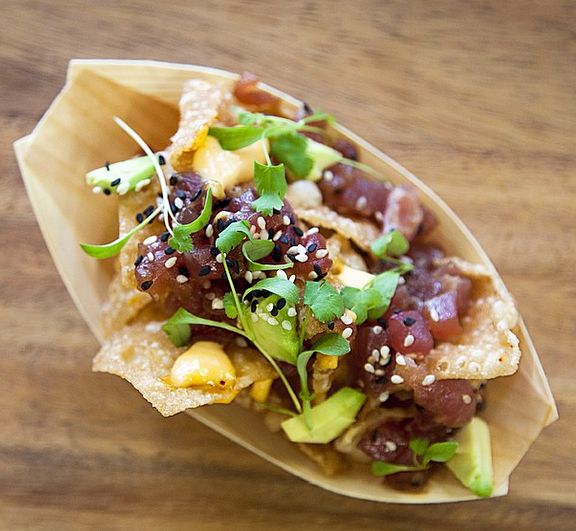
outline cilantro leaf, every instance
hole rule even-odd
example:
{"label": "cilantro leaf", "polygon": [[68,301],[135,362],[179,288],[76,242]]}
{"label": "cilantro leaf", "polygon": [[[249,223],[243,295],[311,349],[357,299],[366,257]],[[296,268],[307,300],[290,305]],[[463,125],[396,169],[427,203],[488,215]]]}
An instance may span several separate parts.
{"label": "cilantro leaf", "polygon": [[278,136],[271,141],[270,148],[270,152],[279,162],[283,163],[294,176],[300,178],[306,177],[311,171],[314,164],[313,159],[307,155],[308,139],[300,134],[293,133],[289,133]]}
{"label": "cilantro leaf", "polygon": [[345,306],[357,315],[356,324],[362,324],[368,317],[368,311],[374,310],[379,307],[381,299],[379,291],[373,288],[366,288],[362,289],[346,286],[340,292],[343,298]]}
{"label": "cilantro leaf", "polygon": [[190,252],[194,249],[190,236],[193,233],[199,232],[201,230],[208,224],[212,211],[212,192],[210,188],[208,188],[204,205],[200,215],[194,220],[187,224],[176,224],[173,229],[174,234],[168,241],[169,246],[180,252]]}
{"label": "cilantro leaf", "polygon": [[455,441],[448,441],[444,442],[435,443],[429,446],[426,451],[423,458],[423,466],[427,465],[430,461],[442,463],[447,461],[453,457],[457,450],[459,444]]}
{"label": "cilantro leaf", "polygon": [[274,209],[280,210],[283,205],[283,199],[287,189],[287,185],[285,176],[284,165],[264,165],[254,160],[254,179],[257,191],[260,197],[252,203],[252,207],[257,211],[267,215],[271,215]]}
{"label": "cilantro leaf", "polygon": [[327,322],[333,319],[340,317],[344,312],[345,307],[343,298],[339,293],[332,285],[325,281],[317,282],[307,281],[305,286],[304,295],[304,304],[310,306],[315,317],[322,322]]}
{"label": "cilantro leaf", "polygon": [[227,292],[223,298],[224,309],[227,317],[231,319],[236,319],[238,316],[238,311],[234,299],[232,292]]}
{"label": "cilantro leaf", "polygon": [[103,259],[112,257],[118,254],[131,237],[144,227],[160,213],[163,207],[159,207],[139,224],[123,236],[109,243],[100,245],[80,243],[80,246],[86,254],[94,258]]}
{"label": "cilantro leaf", "polygon": [[195,315],[180,307],[165,324],[162,328],[169,338],[177,346],[183,346],[188,342],[191,336],[190,325],[199,325],[210,326],[224,329],[238,334],[245,335],[242,331],[235,327],[225,323],[202,318]]}
{"label": "cilantro leaf", "polygon": [[415,455],[419,456],[423,456],[428,448],[430,444],[428,440],[421,438],[415,438],[409,441],[409,447]]}
{"label": "cilantro leaf", "polygon": [[368,309],[368,319],[373,320],[377,319],[383,315],[388,308],[396,290],[400,274],[393,270],[381,273],[371,280],[367,287],[369,289],[375,289],[378,293],[379,299],[379,303],[377,307]]}
{"label": "cilantro leaf", "polygon": [[264,132],[262,128],[248,125],[238,125],[240,126],[228,127],[210,127],[208,134],[216,138],[224,150],[236,150],[245,147],[254,143],[261,139]]}
{"label": "cilantro leaf", "polygon": [[386,476],[394,474],[399,472],[412,471],[417,471],[421,468],[412,466],[398,465],[381,461],[374,461],[371,466],[371,471],[373,475],[378,476]]}
{"label": "cilantro leaf", "polygon": [[380,258],[394,257],[403,255],[407,253],[410,246],[408,241],[404,235],[398,230],[393,230],[375,240],[371,245],[371,249],[374,255]]}
{"label": "cilantro leaf", "polygon": [[278,277],[270,277],[262,280],[258,282],[244,292],[243,296],[244,300],[248,295],[256,290],[266,290],[279,296],[285,298],[288,303],[295,304],[299,301],[299,290],[292,282]]}
{"label": "cilantro leaf", "polygon": [[242,247],[242,252],[249,264],[250,271],[269,271],[283,269],[287,269],[293,267],[293,263],[279,264],[262,264],[255,261],[266,256],[274,249],[275,245],[271,240],[252,240],[244,243]]}
{"label": "cilantro leaf", "polygon": [[219,234],[215,242],[215,246],[223,253],[227,253],[237,246],[247,237],[252,240],[252,235],[249,229],[249,223],[244,220],[240,221],[236,221],[232,223]]}

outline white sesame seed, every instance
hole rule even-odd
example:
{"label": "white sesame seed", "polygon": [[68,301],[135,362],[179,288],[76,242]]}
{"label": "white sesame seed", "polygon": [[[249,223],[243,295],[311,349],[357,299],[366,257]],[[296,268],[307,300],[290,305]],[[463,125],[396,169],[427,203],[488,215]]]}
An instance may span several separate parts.
{"label": "white sesame seed", "polygon": [[405,284],[405,278],[401,276],[398,280],[398,284],[401,285]]}
{"label": "white sesame seed", "polygon": [[391,376],[390,381],[395,384],[400,384],[404,382],[404,379],[399,375],[395,374]]}
{"label": "white sesame seed", "polygon": [[377,325],[372,328],[373,333],[378,334],[382,333],[383,331],[383,327],[379,325]]}
{"label": "white sesame seed", "polygon": [[375,358],[374,359],[378,360],[380,356],[380,351],[377,349],[373,349],[371,353],[371,356]]}
{"label": "white sesame seed", "polygon": [[155,257],[154,258],[154,254],[152,252],[148,252],[147,254],[147,258],[149,262],[153,262]]}
{"label": "white sesame seed", "polygon": [[307,252],[307,250],[303,245],[299,244],[295,247],[297,248],[296,254],[306,254]]}
{"label": "white sesame seed", "polygon": [[439,316],[437,311],[435,308],[431,308],[429,311],[430,317],[433,320],[431,321],[438,322],[439,320]]}
{"label": "white sesame seed", "polygon": [[254,235],[257,229],[256,230],[256,226],[252,225],[251,225],[249,230],[252,234],[253,235]]}
{"label": "white sesame seed", "polygon": [[368,202],[366,197],[365,196],[361,196],[357,199],[356,204],[356,208],[359,210],[366,208]]}
{"label": "white sesame seed", "polygon": [[389,356],[390,352],[390,350],[388,346],[385,345],[380,348],[380,352],[382,357],[386,357]]}
{"label": "white sesame seed", "polygon": [[224,308],[224,303],[222,299],[218,298],[214,298],[212,302],[212,309],[215,309],[220,310]]}
{"label": "white sesame seed", "polygon": [[427,374],[422,381],[422,385],[424,386],[428,386],[433,384],[434,383],[436,379],[434,375],[432,374]]}
{"label": "white sesame seed", "polygon": [[332,171],[328,170],[326,170],[323,174],[324,179],[328,181],[331,181],[334,177],[334,175]]}
{"label": "white sesame seed", "polygon": [[130,187],[130,183],[128,182],[123,182],[118,185],[116,190],[119,196],[120,195],[124,195],[129,191]]}
{"label": "white sesame seed", "polygon": [[406,366],[406,361],[403,355],[401,354],[397,354],[396,357],[396,364],[402,366]]}
{"label": "white sesame seed", "polygon": [[181,209],[184,207],[184,203],[182,199],[179,197],[177,197],[174,201],[174,206],[178,209],[180,210]]}
{"label": "white sesame seed", "polygon": [[92,191],[94,194],[98,194],[102,192],[102,187],[98,186],[95,186],[92,190]]}
{"label": "white sesame seed", "polygon": [[352,328],[348,327],[344,329],[342,333],[342,337],[345,339],[347,339],[351,336],[353,332]]}
{"label": "white sesame seed", "polygon": [[149,179],[145,179],[143,180],[138,182],[135,186],[135,191],[138,192],[142,190],[143,188],[149,184],[150,184],[151,180]]}
{"label": "white sesame seed", "polygon": [[286,252],[286,254],[297,254],[298,252],[298,246],[291,246]]}
{"label": "white sesame seed", "polygon": [[295,256],[295,260],[296,260],[302,263],[306,262],[308,259],[308,255],[304,254],[299,254]]}
{"label": "white sesame seed", "polygon": [[168,269],[172,268],[176,263],[177,259],[176,257],[170,257],[165,263],[165,267]]}
{"label": "white sesame seed", "polygon": [[382,366],[384,366],[390,362],[391,357],[389,354],[386,356],[384,356],[380,358],[379,363]]}
{"label": "white sesame seed", "polygon": [[269,239],[269,235],[267,230],[266,229],[262,229],[260,232],[260,239],[263,240],[267,240]]}
{"label": "white sesame seed", "polygon": [[473,401],[472,400],[471,396],[467,394],[463,394],[462,397],[462,401],[466,404],[468,405],[469,404]]}
{"label": "white sesame seed", "polygon": [[403,343],[404,347],[408,347],[414,344],[415,339],[413,335],[412,334],[408,334],[405,338]]}
{"label": "white sesame seed", "polygon": [[284,215],[282,220],[284,225],[289,226],[291,222],[289,217],[286,215]]}
{"label": "white sesame seed", "polygon": [[287,279],[292,283],[294,283],[296,279],[296,278],[295,274],[293,274]]}
{"label": "white sesame seed", "polygon": [[328,249],[318,249],[315,254],[316,258],[321,259],[327,256],[329,252]]}
{"label": "white sesame seed", "polygon": [[312,227],[306,232],[305,236],[309,236],[315,234],[319,232],[319,228],[317,227]]}
{"label": "white sesame seed", "polygon": [[397,450],[397,445],[393,441],[389,440],[385,442],[385,446],[388,452],[393,452]]}
{"label": "white sesame seed", "polygon": [[375,375],[378,376],[383,376],[385,374],[385,370],[381,369],[376,369],[375,371]]}
{"label": "white sesame seed", "polygon": [[369,356],[367,359],[367,363],[369,363],[373,365],[376,361],[374,357],[373,356]]}
{"label": "white sesame seed", "polygon": [[153,235],[145,239],[143,242],[144,245],[149,245],[157,241],[157,236]]}
{"label": "white sesame seed", "polygon": [[281,325],[283,329],[287,330],[288,331],[292,330],[292,325],[288,320],[284,320]]}
{"label": "white sesame seed", "polygon": [[273,326],[275,326],[279,324],[278,320],[276,318],[272,317],[271,316],[268,320],[268,323]]}
{"label": "white sesame seed", "polygon": [[206,227],[205,234],[207,238],[211,238],[213,235],[214,230],[212,225],[210,224]]}
{"label": "white sesame seed", "polygon": [[[318,275],[315,271],[311,271],[308,275],[308,278],[311,280],[315,280],[317,279]],[[349,323],[348,323],[346,324],[351,324]]]}
{"label": "white sesame seed", "polygon": [[478,372],[480,369],[480,365],[476,362],[470,362],[468,366],[469,370],[473,372]]}
{"label": "white sesame seed", "polygon": [[276,276],[283,279],[287,280],[287,276],[285,272],[282,270],[277,270]]}
{"label": "white sesame seed", "polygon": [[278,230],[274,235],[272,239],[274,241],[278,241],[279,239],[282,235],[282,231],[280,230]]}
{"label": "white sesame seed", "polygon": [[253,322],[257,322],[259,318],[257,314],[255,313],[251,313],[251,318]]}
{"label": "white sesame seed", "polygon": [[384,218],[383,213],[379,211],[375,213],[375,217],[377,221],[382,222],[383,222]]}
{"label": "white sesame seed", "polygon": [[260,215],[257,219],[257,223],[259,228],[261,229],[265,229],[266,227],[266,223],[265,219],[261,216]]}
{"label": "white sesame seed", "polygon": [[381,393],[378,398],[379,402],[384,402],[388,400],[389,396],[389,392],[385,391]]}
{"label": "white sesame seed", "polygon": [[250,284],[253,282],[253,275],[251,271],[246,271],[244,277],[246,281]]}
{"label": "white sesame seed", "polygon": [[184,275],[178,275],[176,278],[176,280],[177,282],[182,284],[187,282],[189,278]]}
{"label": "white sesame seed", "polygon": [[341,318],[341,320],[345,325],[349,325],[353,323],[353,320],[351,316],[345,313]]}
{"label": "white sesame seed", "polygon": [[270,304],[267,304],[266,308],[268,312],[271,312],[272,311],[274,307],[273,303],[268,303]]}
{"label": "white sesame seed", "polygon": [[297,314],[297,310],[293,307],[292,307],[287,310],[287,315],[290,317],[295,317]]}
{"label": "white sesame seed", "polygon": [[262,279],[266,278],[266,275],[264,271],[254,271],[253,274],[253,278],[256,279]]}
{"label": "white sesame seed", "polygon": [[219,263],[223,263],[223,255],[224,254],[220,253],[216,256],[216,261]]}
{"label": "white sesame seed", "polygon": [[248,342],[243,338],[241,337],[237,337],[235,340],[236,345],[242,348],[246,348],[248,346]]}
{"label": "white sesame seed", "polygon": [[364,366],[364,370],[369,373],[373,374],[375,371],[374,366],[368,363],[367,362]]}

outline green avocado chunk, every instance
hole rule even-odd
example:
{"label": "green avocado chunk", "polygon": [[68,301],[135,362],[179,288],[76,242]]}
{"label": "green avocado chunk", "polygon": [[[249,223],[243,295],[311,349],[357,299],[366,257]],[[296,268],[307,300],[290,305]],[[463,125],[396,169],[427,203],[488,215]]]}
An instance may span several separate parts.
{"label": "green avocado chunk", "polygon": [[453,474],[468,488],[475,494],[482,497],[487,497],[491,495],[493,488],[493,478],[491,446],[489,428],[486,422],[480,418],[476,417],[456,434],[455,440],[459,443],[456,453],[446,464]]}
{"label": "green avocado chunk", "polygon": [[354,422],[356,416],[366,399],[366,395],[352,388],[346,387],[341,389],[320,404],[310,409],[310,416],[312,428],[308,429],[302,414],[282,422],[281,427],[292,442],[324,444],[332,441]]}
{"label": "green avocado chunk", "polygon": [[307,146],[306,155],[313,160],[313,166],[306,178],[306,179],[314,181],[321,179],[323,170],[326,168],[335,164],[343,159],[342,154],[333,148],[310,139],[308,139]]}
{"label": "green avocado chunk", "polygon": [[86,181],[89,186],[92,186],[96,194],[103,190],[106,194],[115,193],[119,195],[123,195],[129,191],[138,190],[150,183],[150,180],[155,171],[153,163],[148,156],[141,157],[111,164],[93,170],[86,174]]}
{"label": "green avocado chunk", "polygon": [[276,294],[272,294],[262,299],[254,299],[246,309],[248,326],[252,329],[253,336],[273,358],[295,365],[299,349],[299,339],[297,329],[297,320],[295,308],[284,299]]}

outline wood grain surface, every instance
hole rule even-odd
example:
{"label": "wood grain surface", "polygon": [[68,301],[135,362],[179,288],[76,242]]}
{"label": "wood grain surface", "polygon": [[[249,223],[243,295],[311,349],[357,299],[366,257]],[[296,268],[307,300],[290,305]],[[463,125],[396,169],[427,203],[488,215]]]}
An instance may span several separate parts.
{"label": "wood grain surface", "polygon": [[[192,1],[45,1],[0,0],[0,225],[3,257],[1,261],[0,452],[0,529],[343,529],[573,529],[576,513],[576,436],[575,337],[576,115],[574,88],[576,84],[576,3],[568,1],[463,2],[454,0],[328,2]],[[11,150],[11,141],[29,133],[63,83],[68,60],[75,58],[154,58],[256,72],[266,81],[329,112],[422,178],[452,206],[482,243],[517,299],[550,379],[562,418],[543,433],[512,477],[509,497],[447,506],[414,507],[376,504],[339,497],[303,483],[182,415],[164,420],[125,381],[90,371],[91,359],[98,347],[67,294],[47,252],[30,207]]]}

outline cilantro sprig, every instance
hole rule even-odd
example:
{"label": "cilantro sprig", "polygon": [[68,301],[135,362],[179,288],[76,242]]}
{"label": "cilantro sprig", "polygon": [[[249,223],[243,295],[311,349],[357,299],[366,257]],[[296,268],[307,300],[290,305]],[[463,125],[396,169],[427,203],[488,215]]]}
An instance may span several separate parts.
{"label": "cilantro sprig", "polygon": [[410,472],[426,470],[431,462],[443,463],[451,459],[455,454],[458,448],[458,443],[455,441],[448,441],[430,444],[428,440],[421,438],[414,438],[409,443],[409,447],[412,451],[414,455],[414,466],[399,465],[382,461],[374,461],[371,466],[372,474],[376,476],[386,476],[400,472]]}
{"label": "cilantro sprig", "polygon": [[329,321],[342,316],[345,309],[344,300],[338,291],[330,284],[324,280],[319,282],[307,281],[305,286],[304,295],[304,304],[310,307],[315,317],[320,321],[325,323]]}
{"label": "cilantro sprig", "polygon": [[168,241],[169,246],[180,252],[190,252],[194,249],[190,236],[194,233],[198,232],[204,228],[209,223],[212,212],[212,192],[210,188],[208,188],[204,205],[200,215],[194,220],[187,224],[175,224],[173,227],[173,234]]}

